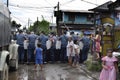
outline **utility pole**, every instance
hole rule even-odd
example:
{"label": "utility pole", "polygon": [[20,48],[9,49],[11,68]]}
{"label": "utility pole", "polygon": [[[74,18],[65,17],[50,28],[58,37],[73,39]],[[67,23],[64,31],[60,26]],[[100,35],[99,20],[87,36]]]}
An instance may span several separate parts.
{"label": "utility pole", "polygon": [[59,20],[59,15],[60,17],[59,12],[59,3],[58,1],[57,8],[57,17],[56,18],[57,30],[58,35],[60,35],[60,31]]}
{"label": "utility pole", "polygon": [[28,17],[28,28],[30,28],[30,24],[29,26],[30,22],[30,19]]}
{"label": "utility pole", "polygon": [[9,0],[7,0],[7,8],[9,5]]}
{"label": "utility pole", "polygon": [[37,18],[37,26],[35,30],[35,32],[38,32],[38,16]]}
{"label": "utility pole", "polygon": [[37,28],[38,26],[38,16],[37,18]]}

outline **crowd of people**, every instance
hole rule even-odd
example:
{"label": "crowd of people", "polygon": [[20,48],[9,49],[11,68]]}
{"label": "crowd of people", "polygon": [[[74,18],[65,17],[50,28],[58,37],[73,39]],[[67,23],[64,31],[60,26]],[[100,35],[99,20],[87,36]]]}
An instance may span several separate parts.
{"label": "crowd of people", "polygon": [[103,68],[102,71],[100,75],[100,80],[116,80],[116,71],[118,71],[116,64],[117,59],[116,58],[112,56],[112,50],[108,50],[108,55],[102,58],[101,57],[101,37],[99,32],[96,32],[96,35],[92,34],[91,36],[83,33],[83,35],[81,36],[77,34],[74,34],[74,32],[71,32],[69,36],[66,35],[66,32],[62,32],[64,33],[58,36],[53,32],[49,33],[51,34],[45,35],[45,32],[42,31],[39,35],[34,34],[34,32],[27,33],[23,33],[23,32],[21,29],[18,34],[17,32],[13,37],[14,40],[16,40],[16,43],[19,45],[18,50],[19,59],[19,63],[25,63],[29,64],[32,62],[34,62],[36,64],[35,67],[36,69],[37,64],[39,64],[42,71],[42,64],[47,63],[54,63],[58,61],[62,63],[64,63],[68,62],[69,65],[75,67],[80,63],[83,63],[87,60],[89,51],[90,51],[92,55],[95,54],[96,54],[96,59],[100,59],[104,62],[102,64]]}
{"label": "crowd of people", "polygon": [[87,59],[89,48],[90,50],[90,37],[88,37],[85,33],[84,36],[79,36],[78,34],[74,34],[74,32],[71,32],[69,36],[66,35],[66,32],[62,32],[64,33],[58,36],[59,35],[57,35],[53,32],[49,33],[51,34],[45,35],[45,32],[42,31],[39,35],[34,34],[34,32],[27,33],[23,33],[23,32],[21,29],[18,34],[17,32],[16,35],[14,35],[13,39],[16,40],[16,41],[19,46],[18,50],[19,58],[19,63],[22,63],[27,62],[28,64],[32,62],[35,62],[35,57],[34,52],[37,47],[37,44],[40,43],[43,50],[42,53],[43,51],[43,63],[45,63],[49,62],[53,63],[57,61],[59,61],[63,63],[68,62],[69,62],[70,65],[78,63],[82,63]]}

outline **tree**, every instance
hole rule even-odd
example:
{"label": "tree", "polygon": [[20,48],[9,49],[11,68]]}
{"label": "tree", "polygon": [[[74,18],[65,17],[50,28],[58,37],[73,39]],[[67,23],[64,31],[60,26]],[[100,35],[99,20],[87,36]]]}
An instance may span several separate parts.
{"label": "tree", "polygon": [[42,31],[44,31],[47,35],[49,32],[49,22],[43,19],[42,21],[35,21],[32,27],[31,25],[29,29],[31,31],[33,31],[37,34],[41,32]]}

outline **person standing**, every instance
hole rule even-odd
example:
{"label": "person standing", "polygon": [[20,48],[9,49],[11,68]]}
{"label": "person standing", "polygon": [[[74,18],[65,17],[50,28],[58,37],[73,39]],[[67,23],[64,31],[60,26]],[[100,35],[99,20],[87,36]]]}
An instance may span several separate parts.
{"label": "person standing", "polygon": [[96,59],[99,59],[100,57],[100,48],[101,46],[100,45],[101,37],[99,32],[97,30],[95,40],[95,50],[97,57]]}
{"label": "person standing", "polygon": [[74,42],[73,51],[75,55],[73,63],[73,67],[77,67],[77,66],[79,63],[79,58],[80,48],[77,40],[74,40]]}
{"label": "person standing", "polygon": [[43,30],[38,38],[38,42],[41,43],[41,47],[43,50],[43,63],[46,63],[47,62],[47,58],[46,53],[47,55],[46,51],[47,53],[46,42],[48,39],[48,37],[46,36],[44,31]]}
{"label": "person standing", "polygon": [[43,70],[43,49],[41,48],[41,44],[39,43],[38,42],[37,47],[34,52],[35,56],[35,71],[38,65],[40,66],[40,70]]}
{"label": "person standing", "polygon": [[28,65],[30,62],[34,62],[35,57],[34,54],[35,46],[35,42],[37,38],[37,35],[33,34],[35,33],[33,32],[32,31],[30,35],[28,35],[28,44],[29,42],[28,47]]}
{"label": "person standing", "polygon": [[24,40],[24,62],[28,62],[28,40],[26,40],[28,39]]}
{"label": "person standing", "polygon": [[46,61],[49,62],[51,58],[49,57],[51,57],[50,54],[50,50],[52,43],[50,39],[50,33],[48,36],[48,40],[46,42],[46,47],[47,49],[46,54],[47,58]]}
{"label": "person standing", "polygon": [[19,44],[18,50],[18,54],[19,58],[18,62],[21,63],[25,62],[24,61],[24,40],[26,39],[25,35],[24,35],[22,30],[19,30],[19,32],[16,36],[18,46]]}
{"label": "person standing", "polygon": [[56,43],[56,37],[54,32],[52,32],[50,36],[51,45],[50,52],[50,58],[53,64],[55,61],[55,55],[56,47],[55,49],[56,45],[55,47]]}
{"label": "person standing", "polygon": [[88,34],[84,34],[83,38],[82,39],[83,44],[82,55],[82,59],[81,63],[82,63],[87,60],[88,56],[88,54],[90,46],[90,40],[87,35]]}
{"label": "person standing", "polygon": [[67,54],[69,66],[70,64],[72,67],[72,60],[74,56],[73,49],[74,43],[71,36],[68,38],[67,50]]}
{"label": "person standing", "polygon": [[72,35],[72,40],[75,41],[73,40],[78,40],[78,36],[73,32],[70,32],[71,37]]}
{"label": "person standing", "polygon": [[117,62],[117,58],[113,56],[112,55],[112,51],[113,53],[112,49],[108,49],[107,52],[107,56],[103,57],[102,60],[102,66],[103,68],[100,74],[100,76],[99,80],[116,80],[116,74],[118,71]]}
{"label": "person standing", "polygon": [[80,49],[79,54],[80,59],[79,57],[79,63],[82,63],[82,53],[83,45],[83,41],[81,40],[79,40],[79,45]]}
{"label": "person standing", "polygon": [[61,50],[60,57],[60,61],[63,62],[67,61],[66,49],[68,41],[68,39],[66,35],[66,32],[64,32],[62,36],[61,34],[60,41],[61,39]]}
{"label": "person standing", "polygon": [[55,55],[56,61],[60,61],[60,57],[61,47],[61,42],[60,37],[57,36],[56,45],[56,51]]}

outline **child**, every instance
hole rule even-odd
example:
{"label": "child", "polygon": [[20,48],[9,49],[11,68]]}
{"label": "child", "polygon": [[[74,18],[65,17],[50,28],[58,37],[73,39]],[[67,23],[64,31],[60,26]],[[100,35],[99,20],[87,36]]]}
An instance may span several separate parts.
{"label": "child", "polygon": [[39,43],[38,42],[37,47],[34,52],[35,56],[35,71],[38,64],[39,65],[40,65],[41,70],[42,70],[43,62],[43,53],[42,55],[43,51],[42,53],[43,49],[41,48],[41,44]]}
{"label": "child", "polygon": [[103,68],[100,74],[100,76],[99,80],[116,80],[116,72],[118,71],[117,62],[116,64],[117,60],[116,57],[112,56],[112,49],[108,49],[107,52],[107,56],[103,57],[102,60],[103,61],[102,66]]}
{"label": "child", "polygon": [[73,63],[73,67],[76,67],[79,62],[79,55],[80,49],[78,43],[78,41],[76,40],[74,40],[73,53],[74,51],[75,57]]}
{"label": "child", "polygon": [[72,65],[72,57],[74,56],[73,51],[73,45],[74,45],[71,35],[68,39],[67,49],[67,53],[68,61],[69,65]]}

